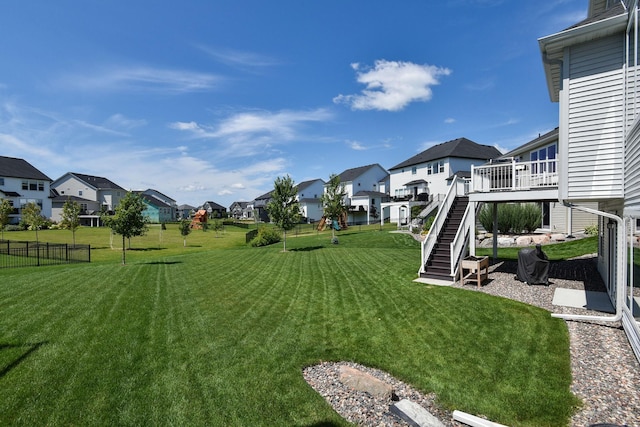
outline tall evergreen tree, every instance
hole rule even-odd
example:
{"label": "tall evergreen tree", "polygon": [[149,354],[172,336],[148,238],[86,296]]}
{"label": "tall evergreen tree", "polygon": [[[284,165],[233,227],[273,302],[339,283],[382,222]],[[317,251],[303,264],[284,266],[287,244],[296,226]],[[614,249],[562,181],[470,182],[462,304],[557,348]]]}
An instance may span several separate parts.
{"label": "tall evergreen tree", "polygon": [[291,177],[287,175],[286,177],[277,177],[274,183],[274,189],[271,194],[271,200],[266,207],[271,221],[279,227],[283,229],[284,235],[283,243],[284,247],[283,251],[286,252],[286,232],[294,228],[299,222],[301,217],[299,204],[297,198],[297,187]]}

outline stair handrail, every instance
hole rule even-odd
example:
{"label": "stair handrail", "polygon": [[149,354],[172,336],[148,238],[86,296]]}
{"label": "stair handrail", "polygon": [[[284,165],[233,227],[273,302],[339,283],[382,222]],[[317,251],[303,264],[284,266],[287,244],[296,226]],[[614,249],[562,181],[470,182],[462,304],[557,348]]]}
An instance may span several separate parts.
{"label": "stair handrail", "polygon": [[440,206],[440,208],[432,224],[426,237],[421,246],[421,263],[418,274],[425,273],[425,265],[437,241],[438,236],[444,224],[450,209],[453,204],[458,193],[458,187],[461,183],[463,194],[465,180],[456,176],[455,176]]}
{"label": "stair handrail", "polygon": [[466,245],[469,234],[470,227],[474,226],[473,221],[474,216],[470,215],[470,211],[473,203],[469,203],[466,208],[455,236],[453,240],[450,244],[450,252],[451,276],[455,278],[460,260],[464,255],[467,246]]}

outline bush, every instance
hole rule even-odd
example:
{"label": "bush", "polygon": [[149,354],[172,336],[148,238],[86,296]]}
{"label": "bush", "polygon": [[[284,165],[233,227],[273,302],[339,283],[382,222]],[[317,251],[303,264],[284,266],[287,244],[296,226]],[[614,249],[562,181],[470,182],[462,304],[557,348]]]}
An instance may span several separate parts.
{"label": "bush", "polygon": [[[505,234],[510,233],[519,234],[523,232],[532,233],[540,226],[542,212],[538,205],[531,203],[524,204],[498,204],[497,225],[498,232]],[[478,215],[478,220],[485,230],[491,232],[493,229],[493,210],[492,205],[485,204]]]}
{"label": "bush", "polygon": [[265,246],[280,242],[281,238],[280,232],[277,229],[263,226],[258,229],[258,233],[256,237],[250,241],[252,247],[256,247]]}
{"label": "bush", "polygon": [[425,205],[416,205],[411,207],[411,218],[418,218],[423,209],[427,206]]}
{"label": "bush", "polygon": [[598,231],[598,225],[596,224],[591,224],[593,225],[586,226],[584,230],[585,234],[590,235],[590,236],[597,235]]}

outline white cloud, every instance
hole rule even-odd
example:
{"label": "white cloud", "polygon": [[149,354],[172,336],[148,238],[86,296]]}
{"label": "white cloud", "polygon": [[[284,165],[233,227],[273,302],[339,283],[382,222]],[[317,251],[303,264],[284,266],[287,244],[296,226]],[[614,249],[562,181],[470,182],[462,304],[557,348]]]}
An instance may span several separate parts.
{"label": "white cloud", "polygon": [[453,118],[448,118],[444,120],[444,123],[448,124],[452,124],[456,122],[457,121]]}
{"label": "white cloud", "polygon": [[368,148],[357,141],[347,140],[346,142],[350,147],[352,149],[358,151],[363,151],[368,149]]}
{"label": "white cloud", "polygon": [[362,69],[361,65],[357,63],[350,64],[357,74],[357,81],[367,87],[359,95],[338,95],[333,99],[334,103],[343,103],[348,105],[354,110],[400,111],[413,102],[423,102],[432,99],[432,86],[439,84],[439,77],[449,75],[451,70],[426,64],[422,65],[409,62],[377,60],[373,68]]}
{"label": "white cloud", "polygon": [[260,53],[230,49],[216,48],[210,47],[203,45],[198,45],[197,47],[204,52],[218,61],[226,64],[232,66],[244,68],[249,67],[254,68],[278,65],[278,61],[270,57]]}
{"label": "white cloud", "polygon": [[209,91],[215,88],[222,79],[216,75],[183,70],[178,70],[136,66],[127,67],[123,66],[89,72],[85,74],[77,74],[64,76],[55,82],[67,89],[94,91],[119,91],[126,90],[149,91],[161,91],[165,93],[181,93]]}
{"label": "white cloud", "polygon": [[303,138],[309,139],[301,134],[304,125],[313,122],[323,122],[332,119],[332,114],[322,108],[308,111],[298,111],[284,110],[276,112],[264,111],[253,111],[237,113],[228,117],[213,125],[201,124],[194,122],[172,122],[169,127],[176,130],[186,132],[195,138],[219,140],[225,144],[219,144],[219,155],[227,157],[243,157],[263,154],[268,150],[272,150],[275,145],[279,145]]}
{"label": "white cloud", "polygon": [[123,129],[127,129],[127,130],[144,126],[147,124],[147,121],[143,119],[132,119],[128,118],[121,114],[117,113],[109,117],[105,122],[106,126],[114,127]]}

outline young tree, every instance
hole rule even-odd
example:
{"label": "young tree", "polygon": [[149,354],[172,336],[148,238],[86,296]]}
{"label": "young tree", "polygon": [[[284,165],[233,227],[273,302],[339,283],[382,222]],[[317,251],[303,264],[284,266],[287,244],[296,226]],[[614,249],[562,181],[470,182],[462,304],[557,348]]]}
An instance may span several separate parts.
{"label": "young tree", "polygon": [[10,217],[9,216],[13,211],[13,207],[8,199],[0,199],[0,231],[1,235],[0,239],[4,241],[4,235],[3,235],[6,225],[8,225]]}
{"label": "young tree", "polygon": [[122,235],[122,264],[126,265],[125,246],[125,240],[135,236],[143,236],[147,229],[147,218],[144,217],[143,212],[146,208],[142,198],[137,193],[129,192],[121,199],[120,204],[116,206],[114,215],[104,217],[104,222],[114,233]]}
{"label": "young tree", "polygon": [[38,235],[38,231],[42,226],[45,222],[46,219],[41,215],[41,208],[34,202],[28,202],[22,209],[22,215],[23,219],[31,228],[35,230],[36,234],[36,242],[40,241],[39,240]]}
{"label": "young tree", "polygon": [[[346,210],[346,207],[344,203],[344,198],[347,194],[344,188],[344,185],[340,183],[340,178],[337,174],[332,174],[326,187],[325,191],[321,197],[321,201],[323,206],[324,216],[329,220],[337,222]],[[335,228],[332,223],[331,227],[332,233],[332,241],[336,241],[335,232]]]}
{"label": "young tree", "polygon": [[290,176],[276,178],[274,185],[274,189],[271,194],[271,200],[266,207],[270,218],[278,227],[282,228],[284,232],[283,247],[283,251],[286,252],[286,232],[294,228],[301,218],[299,204],[296,198],[297,194],[297,187]]}
{"label": "young tree", "polygon": [[79,203],[68,198],[66,202],[64,203],[62,213],[62,219],[60,225],[64,228],[68,229],[72,231],[72,237],[74,248],[76,243],[75,238],[75,231],[79,228],[80,224],[79,216],[81,211],[81,207]]}
{"label": "young tree", "polygon": [[186,240],[187,236],[191,233],[191,221],[185,219],[180,222],[179,225],[180,232],[183,237],[183,247],[186,247]]}

